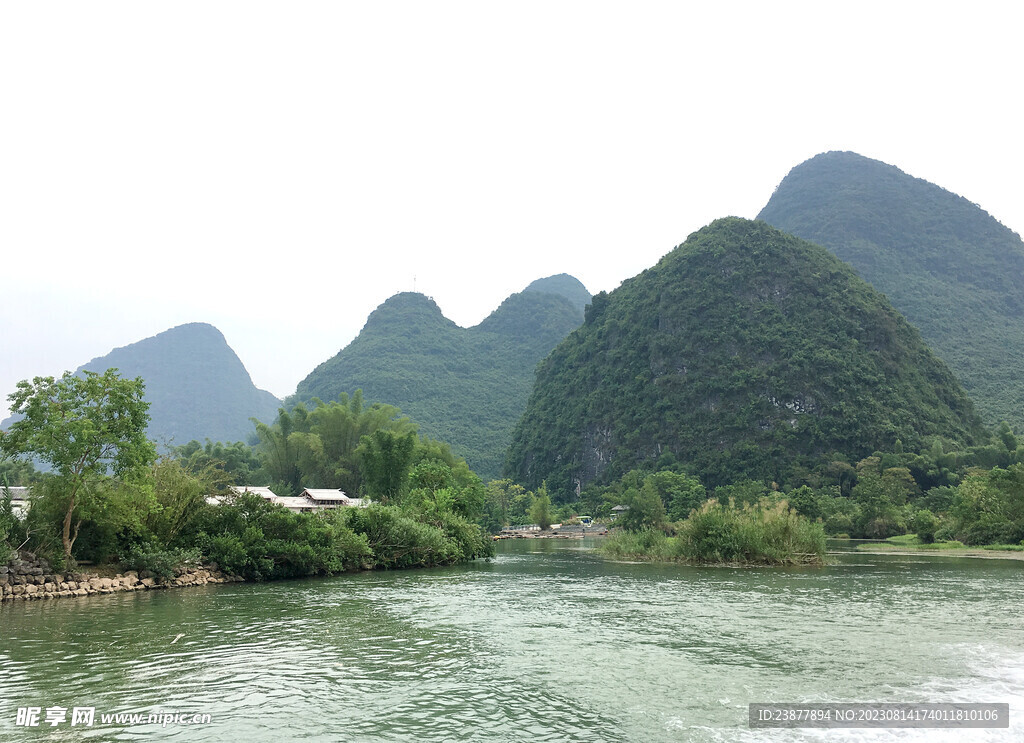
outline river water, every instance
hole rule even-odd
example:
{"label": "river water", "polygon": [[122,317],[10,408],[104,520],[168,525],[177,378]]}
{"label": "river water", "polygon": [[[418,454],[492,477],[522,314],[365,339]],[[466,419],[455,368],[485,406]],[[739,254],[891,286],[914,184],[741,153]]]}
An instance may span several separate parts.
{"label": "river water", "polygon": [[[525,540],[500,542],[498,558],[455,568],[355,575],[267,584],[241,584],[0,605],[0,741],[292,741],[1024,741],[1024,562],[924,556],[838,554],[833,565],[817,569],[692,568],[607,561],[581,542]],[[969,731],[913,730],[750,730],[746,706],[753,702],[868,702],[1009,702],[1012,728]],[[102,713],[163,713],[210,714],[209,724],[102,723]],[[18,726],[17,709],[39,706],[39,727]],[[70,725],[73,707],[95,708],[94,725]],[[67,708],[67,720],[47,726],[47,708]]]}

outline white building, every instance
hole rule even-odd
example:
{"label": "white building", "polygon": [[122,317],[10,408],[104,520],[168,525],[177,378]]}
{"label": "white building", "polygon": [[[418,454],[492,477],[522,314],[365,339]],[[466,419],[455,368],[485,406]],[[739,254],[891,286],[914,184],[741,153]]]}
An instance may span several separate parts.
{"label": "white building", "polygon": [[20,486],[10,486],[12,487],[0,488],[0,500],[4,497],[5,493],[9,492],[11,499],[11,505],[13,514],[20,519],[24,518],[29,508],[29,500],[30,496],[28,487]]}
{"label": "white building", "polygon": [[341,506],[357,506],[362,505],[362,500],[349,498],[344,492],[338,489],[316,489],[306,488],[300,495],[301,498],[307,498],[321,508],[333,508]]}
{"label": "white building", "polygon": [[[351,498],[339,489],[318,489],[310,488],[304,489],[300,495],[294,497],[277,495],[269,487],[253,486],[237,486],[230,488],[235,495],[241,495],[247,493],[257,495],[274,504],[282,506],[295,513],[299,513],[344,507],[364,507],[370,504],[367,499]],[[218,505],[226,501],[225,497],[219,496],[210,496],[205,500],[212,505]]]}

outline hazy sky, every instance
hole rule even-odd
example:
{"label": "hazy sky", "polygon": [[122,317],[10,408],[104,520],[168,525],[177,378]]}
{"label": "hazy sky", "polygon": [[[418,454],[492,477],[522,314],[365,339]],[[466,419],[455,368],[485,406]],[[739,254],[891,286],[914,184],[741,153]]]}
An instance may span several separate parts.
{"label": "hazy sky", "polygon": [[433,297],[448,317],[463,326],[478,323],[506,297],[541,276],[568,271],[594,291],[611,289],[650,265],[695,230],[721,215],[755,216],[790,168],[823,150],[854,150],[968,197],[1018,233],[1024,231],[1021,10],[1009,3],[543,2],[135,2],[3,3],[0,10],[0,404],[20,379],[57,373],[184,322],[205,321],[219,327],[258,385],[280,396],[354,337],[373,308],[397,291],[417,289]]}

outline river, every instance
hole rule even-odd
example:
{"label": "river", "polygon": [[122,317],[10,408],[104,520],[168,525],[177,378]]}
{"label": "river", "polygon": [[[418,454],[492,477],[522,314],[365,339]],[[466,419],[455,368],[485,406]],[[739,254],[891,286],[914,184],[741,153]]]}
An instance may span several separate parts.
{"label": "river", "polygon": [[[835,564],[819,569],[692,568],[607,561],[581,542],[523,540],[500,543],[497,559],[454,568],[355,575],[266,584],[238,584],[0,605],[0,741],[155,740],[228,742],[343,741],[1024,741],[1024,563],[934,556],[837,554]],[[750,730],[746,706],[753,702],[868,702],[1008,702],[1011,728],[970,731],[914,730]],[[101,722],[102,713],[207,713],[211,721],[192,725]],[[18,725],[17,708],[40,707],[38,728]],[[74,707],[95,709],[94,725],[70,725]],[[47,708],[67,708],[66,721],[47,725]]]}

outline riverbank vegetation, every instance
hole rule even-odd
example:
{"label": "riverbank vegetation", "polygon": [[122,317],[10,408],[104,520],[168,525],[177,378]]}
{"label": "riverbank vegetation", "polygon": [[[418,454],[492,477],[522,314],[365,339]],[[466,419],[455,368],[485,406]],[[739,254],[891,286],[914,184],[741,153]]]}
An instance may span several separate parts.
{"label": "riverbank vegetation", "polygon": [[732,503],[739,509],[766,501],[774,503],[785,501],[792,510],[811,521],[820,523],[827,536],[876,539],[911,535],[922,544],[946,544],[976,547],[987,545],[1021,545],[1024,538],[1024,449],[1006,424],[999,426],[985,445],[959,449],[936,439],[919,452],[907,452],[898,444],[894,451],[877,452],[855,463],[837,459],[811,470],[805,470],[786,486],[745,479],[729,485],[708,488],[695,476],[678,467],[653,471],[633,470],[609,486],[585,488],[577,499],[555,505],[558,515],[570,512],[594,514],[601,521],[611,520],[615,506],[629,507],[614,523],[633,534],[648,529],[665,531],[667,524],[678,523],[713,499],[721,504]]}
{"label": "riverbank vegetation", "polygon": [[956,540],[937,542],[924,542],[917,534],[907,534],[895,537],[891,537],[881,542],[862,543],[857,545],[857,550],[865,552],[939,552],[952,554],[975,555],[990,553],[1024,553],[1024,544],[991,544],[970,546]]}
{"label": "riverbank vegetation", "polygon": [[[395,569],[453,564],[493,554],[493,544],[477,523],[483,515],[484,489],[478,477],[445,444],[418,436],[414,425],[394,407],[364,403],[360,394],[279,413],[273,424],[257,424],[259,443],[250,450],[243,444],[190,444],[159,458],[153,445],[138,436],[145,430],[146,412],[141,380],[121,380],[112,369],[107,374],[38,379],[22,385],[12,402],[25,417],[0,436],[0,450],[7,457],[35,457],[51,468],[46,472],[8,466],[4,470],[32,488],[31,506],[22,518],[15,514],[7,497],[0,504],[0,549],[24,547],[49,560],[58,570],[82,561],[96,565],[115,564],[165,577],[193,562],[216,563],[222,570],[254,581],[370,569]],[[280,488],[279,494],[297,495],[303,487],[347,487],[349,494],[371,501],[368,506],[295,513],[253,494],[236,492],[232,486],[252,485],[253,480]]]}
{"label": "riverbank vegetation", "polygon": [[680,562],[692,564],[785,565],[823,565],[825,558],[825,534],[820,524],[798,514],[784,502],[764,498],[754,504],[738,505],[734,502],[722,503],[714,499],[707,501],[682,521],[619,530],[600,545],[603,554],[614,557]]}
{"label": "riverbank vegetation", "polygon": [[[683,464],[665,458],[657,468],[632,470],[610,484],[570,491],[550,489],[545,481],[532,491],[509,479],[483,483],[447,445],[418,435],[416,426],[395,407],[365,402],[359,392],[328,403],[319,401],[280,411],[273,423],[258,423],[254,443],[191,442],[158,458],[154,449],[134,442],[131,457],[116,464],[117,447],[106,447],[90,471],[66,469],[78,461],[59,451],[47,453],[43,442],[60,440],[56,421],[49,437],[32,438],[24,428],[7,430],[0,445],[9,458],[0,462],[0,484],[32,486],[32,509],[21,515],[0,497],[0,548],[26,547],[60,565],[74,561],[124,565],[162,575],[192,561],[213,561],[250,579],[263,580],[367,568],[400,568],[450,564],[491,554],[493,547],[486,536],[510,525],[566,523],[583,513],[625,531],[606,548],[621,556],[648,554],[695,562],[799,562],[778,547],[805,529],[802,519],[829,536],[881,539],[910,535],[922,545],[1021,545],[1024,535],[1024,450],[1007,424],[997,428],[983,445],[964,447],[936,437],[918,451],[905,451],[901,444],[854,462],[839,457],[796,473],[784,483],[742,480],[711,488]],[[373,501],[370,507],[299,515],[255,497],[233,494],[232,486],[270,484],[279,495],[296,495],[302,487],[336,487]],[[108,435],[100,415],[73,440]],[[789,544],[792,555],[816,555],[817,532],[807,531],[812,547]],[[48,472],[35,472],[27,456],[48,462]],[[129,388],[117,392],[124,407],[137,391]],[[45,429],[42,418],[25,417],[25,425]],[[26,387],[23,404],[29,403],[29,389],[49,389],[49,383]],[[93,407],[106,405],[101,394]]]}

